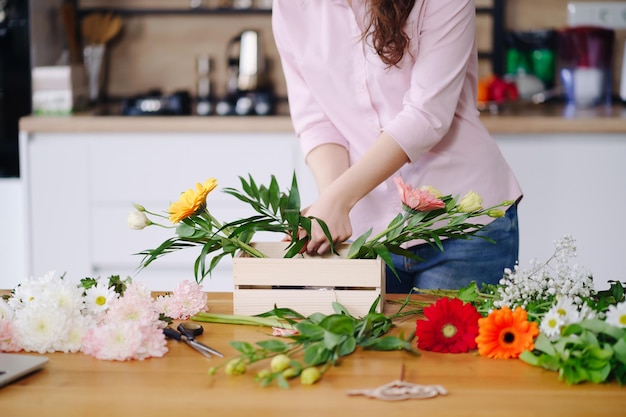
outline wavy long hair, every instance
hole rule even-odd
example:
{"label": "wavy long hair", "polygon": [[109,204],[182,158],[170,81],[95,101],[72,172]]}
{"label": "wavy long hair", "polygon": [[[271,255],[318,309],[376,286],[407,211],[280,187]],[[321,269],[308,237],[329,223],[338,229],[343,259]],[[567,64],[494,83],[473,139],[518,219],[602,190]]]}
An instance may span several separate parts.
{"label": "wavy long hair", "polygon": [[397,66],[402,59],[408,48],[410,40],[404,29],[409,15],[415,3],[415,0],[368,0],[369,8],[369,15],[370,19],[363,36],[371,39],[371,43],[383,62],[389,66]]}

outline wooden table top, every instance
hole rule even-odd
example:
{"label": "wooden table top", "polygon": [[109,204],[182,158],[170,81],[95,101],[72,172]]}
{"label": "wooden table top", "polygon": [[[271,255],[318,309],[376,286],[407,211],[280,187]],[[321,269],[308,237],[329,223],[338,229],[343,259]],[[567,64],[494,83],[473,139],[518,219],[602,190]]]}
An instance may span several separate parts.
{"label": "wooden table top", "polygon": [[[269,339],[268,329],[245,326],[204,323],[205,333],[197,339],[225,353],[226,357],[206,359],[183,343],[168,341],[170,351],[162,358],[154,358],[143,361],[119,362],[103,361],[81,354],[52,353],[47,367],[0,390],[0,417],[63,417],[172,416],[178,413],[193,416],[242,416],[254,412],[254,416],[342,416],[346,415],[371,416],[538,416],[626,416],[626,388],[614,384],[569,386],[559,381],[557,373],[530,366],[518,360],[497,360],[480,357],[475,354],[442,354],[423,352],[419,357],[403,352],[356,352],[345,359],[340,366],[331,368],[319,383],[305,387],[295,380],[288,391],[275,386],[262,388],[253,381],[255,372],[263,368],[262,364],[252,367],[242,376],[227,376],[221,370],[215,377],[207,374],[208,368],[237,355],[228,341],[257,341]],[[425,385],[436,384],[446,387],[449,395],[423,400],[408,400],[388,402],[363,397],[347,396],[347,390],[373,388],[398,379],[404,364],[406,381]],[[209,298],[210,312],[232,314],[232,295],[228,293],[210,293]],[[398,324],[394,331],[412,331],[415,317]]]}

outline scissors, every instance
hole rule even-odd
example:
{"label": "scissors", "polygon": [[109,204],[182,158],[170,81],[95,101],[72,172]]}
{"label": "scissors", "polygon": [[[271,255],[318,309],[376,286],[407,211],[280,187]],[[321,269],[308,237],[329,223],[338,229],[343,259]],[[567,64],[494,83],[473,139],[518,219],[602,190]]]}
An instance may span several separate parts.
{"label": "scissors", "polygon": [[183,322],[178,325],[176,330],[170,327],[167,327],[163,330],[166,337],[174,339],[178,341],[183,341],[207,358],[210,358],[212,354],[221,357],[225,356],[218,351],[195,340],[195,336],[201,335],[203,332],[203,328],[200,324],[189,322]]}

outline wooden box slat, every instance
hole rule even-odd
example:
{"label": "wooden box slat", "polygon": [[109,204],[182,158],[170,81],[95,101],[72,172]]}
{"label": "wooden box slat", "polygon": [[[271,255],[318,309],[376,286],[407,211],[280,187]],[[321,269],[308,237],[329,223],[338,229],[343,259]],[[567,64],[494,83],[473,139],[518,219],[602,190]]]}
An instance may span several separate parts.
{"label": "wooden box slat", "polygon": [[[233,261],[233,280],[234,284],[233,301],[234,314],[253,315],[271,310],[274,306],[293,309],[306,316],[317,312],[325,314],[333,313],[332,302],[336,301],[343,305],[353,316],[362,316],[366,314],[378,296],[384,297],[385,263],[380,259],[344,259],[350,245],[341,245],[338,249],[339,255],[326,255],[321,257],[301,256],[290,258],[282,258],[287,242],[260,242],[253,245],[269,258],[256,258],[245,256],[236,256]],[[377,308],[378,312],[382,311],[382,301]]]}

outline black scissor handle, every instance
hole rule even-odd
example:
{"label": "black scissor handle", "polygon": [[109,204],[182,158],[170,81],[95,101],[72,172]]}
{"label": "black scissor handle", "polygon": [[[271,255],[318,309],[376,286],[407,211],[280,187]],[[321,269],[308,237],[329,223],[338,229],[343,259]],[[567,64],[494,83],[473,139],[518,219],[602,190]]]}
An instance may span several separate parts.
{"label": "black scissor handle", "polygon": [[193,339],[197,336],[203,334],[203,326],[197,323],[189,322],[183,322],[178,325],[177,330],[181,333],[185,335],[189,339]]}
{"label": "black scissor handle", "polygon": [[180,333],[174,329],[169,327],[167,327],[163,329],[163,332],[167,338],[176,339],[174,340],[180,341],[181,339],[181,333]]}

